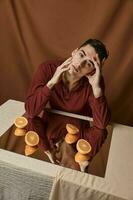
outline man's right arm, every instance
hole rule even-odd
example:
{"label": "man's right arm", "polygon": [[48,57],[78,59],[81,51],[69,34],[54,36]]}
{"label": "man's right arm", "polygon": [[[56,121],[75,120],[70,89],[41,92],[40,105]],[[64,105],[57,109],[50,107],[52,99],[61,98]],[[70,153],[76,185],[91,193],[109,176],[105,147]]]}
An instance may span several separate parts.
{"label": "man's right arm", "polygon": [[27,113],[30,118],[32,118],[38,115],[44,108],[48,101],[51,94],[51,90],[47,85],[47,84],[50,79],[52,75],[51,74],[51,70],[48,68],[50,67],[48,62],[44,63],[42,63],[38,68],[34,76],[25,101],[25,108]]}
{"label": "man's right arm", "polygon": [[55,84],[59,81],[61,74],[69,69],[69,65],[71,61],[72,58],[71,57],[64,62],[60,61],[52,62],[53,68],[50,68],[51,63],[49,62],[41,64],[36,72],[34,77],[25,102],[25,108],[30,118],[32,118],[36,116],[43,110],[49,99],[51,95],[51,91]]}

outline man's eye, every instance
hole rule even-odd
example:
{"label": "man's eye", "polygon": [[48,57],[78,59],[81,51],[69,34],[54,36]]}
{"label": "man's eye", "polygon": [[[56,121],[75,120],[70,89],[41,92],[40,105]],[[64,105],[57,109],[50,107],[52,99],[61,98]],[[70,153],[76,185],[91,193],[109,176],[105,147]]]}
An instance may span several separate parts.
{"label": "man's eye", "polygon": [[80,53],[79,52],[80,57],[84,57],[84,54]]}
{"label": "man's eye", "polygon": [[92,65],[89,63],[86,64],[90,67]]}

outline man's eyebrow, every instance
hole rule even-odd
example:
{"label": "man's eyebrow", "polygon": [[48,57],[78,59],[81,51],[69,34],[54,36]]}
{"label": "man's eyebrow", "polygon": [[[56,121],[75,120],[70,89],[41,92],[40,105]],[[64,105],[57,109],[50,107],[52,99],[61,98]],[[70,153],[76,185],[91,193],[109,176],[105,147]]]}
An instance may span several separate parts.
{"label": "man's eyebrow", "polygon": [[[86,56],[86,55],[85,51],[81,49],[80,51],[82,51],[85,56]],[[94,66],[94,64],[89,58],[89,62]]]}
{"label": "man's eyebrow", "polygon": [[94,63],[90,60],[89,61],[94,67]]}
{"label": "man's eyebrow", "polygon": [[86,56],[86,54],[84,50],[79,50],[82,51],[85,56]]}

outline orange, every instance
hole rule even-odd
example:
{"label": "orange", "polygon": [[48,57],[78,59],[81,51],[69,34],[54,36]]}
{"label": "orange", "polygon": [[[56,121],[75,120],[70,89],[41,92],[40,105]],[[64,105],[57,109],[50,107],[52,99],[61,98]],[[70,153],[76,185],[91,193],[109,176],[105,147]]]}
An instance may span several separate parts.
{"label": "orange", "polygon": [[36,146],[32,147],[28,145],[26,145],[25,148],[25,155],[27,156],[32,154],[39,148]]}
{"label": "orange", "polygon": [[28,122],[28,120],[24,117],[17,117],[14,122],[15,126],[19,128],[23,128],[27,126]]}
{"label": "orange", "polygon": [[80,131],[79,130],[75,125],[71,124],[66,124],[66,128],[68,132],[68,133],[72,134],[76,134]]}
{"label": "orange", "polygon": [[33,131],[28,131],[25,136],[25,141],[27,145],[32,146],[36,146],[39,142],[39,137],[37,133]]}
{"label": "orange", "polygon": [[17,128],[16,128],[14,132],[14,135],[19,136],[24,136],[26,134],[26,130],[25,129]]}
{"label": "orange", "polygon": [[77,163],[89,160],[89,154],[82,154],[78,152],[75,154],[75,162],[79,162]]}
{"label": "orange", "polygon": [[66,143],[71,144],[75,143],[78,139],[80,137],[76,134],[77,135],[67,133],[65,137],[65,139]]}
{"label": "orange", "polygon": [[83,139],[79,139],[76,145],[76,147],[79,153],[83,154],[87,154],[91,151],[91,147],[90,143]]}

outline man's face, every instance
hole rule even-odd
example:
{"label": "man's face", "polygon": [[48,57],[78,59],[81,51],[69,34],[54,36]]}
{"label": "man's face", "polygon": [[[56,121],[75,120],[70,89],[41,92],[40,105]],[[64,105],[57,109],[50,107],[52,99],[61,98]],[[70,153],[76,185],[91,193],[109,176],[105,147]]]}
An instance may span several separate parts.
{"label": "man's face", "polygon": [[69,73],[79,77],[82,77],[87,75],[93,72],[95,69],[94,65],[91,58],[94,57],[92,58],[96,57],[96,53],[95,49],[91,46],[89,45],[85,45],[87,46],[84,46],[79,49],[74,50],[72,53],[72,61],[70,65],[70,68]]}

